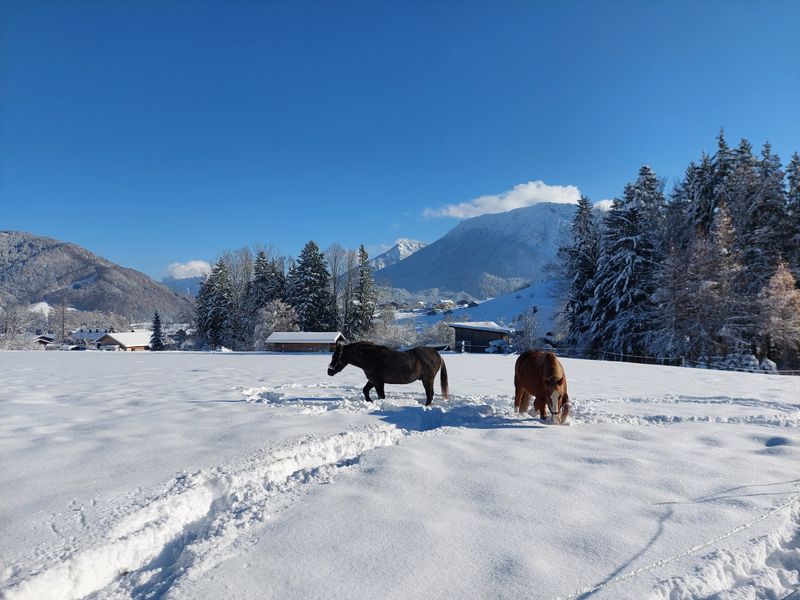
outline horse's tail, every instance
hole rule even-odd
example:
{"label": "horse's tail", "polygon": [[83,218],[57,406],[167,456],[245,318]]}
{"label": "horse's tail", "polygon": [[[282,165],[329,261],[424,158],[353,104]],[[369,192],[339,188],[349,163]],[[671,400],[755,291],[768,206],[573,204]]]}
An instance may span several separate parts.
{"label": "horse's tail", "polygon": [[447,400],[449,396],[449,392],[447,371],[445,363],[443,359],[441,359],[441,367],[440,380],[442,397]]}

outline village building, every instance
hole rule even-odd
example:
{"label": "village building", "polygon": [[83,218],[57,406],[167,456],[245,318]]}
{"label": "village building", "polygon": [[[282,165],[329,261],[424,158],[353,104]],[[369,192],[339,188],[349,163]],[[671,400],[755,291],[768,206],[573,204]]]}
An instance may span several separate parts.
{"label": "village building", "polygon": [[337,342],[345,341],[344,336],[339,332],[274,332],[266,340],[268,349],[273,351],[284,352],[316,352],[327,351],[334,352]]}
{"label": "village building", "polygon": [[448,326],[453,328],[455,332],[455,349],[457,352],[480,353],[485,353],[488,349],[493,347],[492,342],[498,343],[499,342],[509,343],[512,329],[500,326],[496,323],[492,321],[450,323]]}
{"label": "village building", "polygon": [[81,346],[88,349],[97,349],[100,347],[99,340],[105,335],[111,332],[113,330],[97,328],[83,328],[83,327],[77,330],[71,331],[64,341],[72,345]]}
{"label": "village building", "polygon": [[100,337],[97,341],[99,348],[104,348],[125,351],[144,351],[150,349],[150,340],[152,335],[152,331],[143,330],[135,331],[115,333],[107,333]]}

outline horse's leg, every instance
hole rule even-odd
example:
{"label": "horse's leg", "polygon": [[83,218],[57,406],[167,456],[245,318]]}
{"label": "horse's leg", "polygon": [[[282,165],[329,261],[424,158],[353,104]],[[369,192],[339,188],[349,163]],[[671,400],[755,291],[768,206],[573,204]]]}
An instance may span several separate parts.
{"label": "horse's leg", "polygon": [[363,391],[366,401],[371,402],[372,402],[372,400],[369,394],[369,392],[374,386],[372,382],[368,381],[366,385],[364,387],[362,391]]}
{"label": "horse's leg", "polygon": [[534,407],[539,413],[541,419],[546,421],[546,414],[547,404],[545,400],[541,400],[537,397],[534,402]]}
{"label": "horse's leg", "polygon": [[424,377],[422,380],[423,384],[426,394],[426,406],[430,406],[434,395],[434,379],[435,375],[430,377]]}
{"label": "horse's leg", "polygon": [[384,382],[382,381],[377,381],[374,385],[375,388],[379,398],[381,399],[385,399],[384,386]]}
{"label": "horse's leg", "polygon": [[520,406],[524,393],[524,388],[520,385],[518,376],[515,374],[514,378],[515,394],[514,403],[515,411],[520,413]]}

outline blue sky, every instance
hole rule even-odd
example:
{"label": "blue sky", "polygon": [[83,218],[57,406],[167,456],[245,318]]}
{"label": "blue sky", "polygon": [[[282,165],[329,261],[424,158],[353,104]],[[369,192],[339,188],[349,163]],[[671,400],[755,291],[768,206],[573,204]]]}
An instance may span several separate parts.
{"label": "blue sky", "polygon": [[117,262],[160,278],[168,262],[212,259],[222,250],[269,242],[287,254],[296,254],[307,240],[376,249],[401,236],[433,241],[458,222],[454,217],[429,216],[481,196],[502,194],[529,182],[576,188],[596,200],[617,196],[644,162],[673,182],[703,149],[712,151],[721,126],[732,144],[746,136],[757,149],[768,139],[784,161],[800,146],[800,2],[275,2],[131,2],[7,0],[0,8],[0,229],[19,229],[74,242]]}

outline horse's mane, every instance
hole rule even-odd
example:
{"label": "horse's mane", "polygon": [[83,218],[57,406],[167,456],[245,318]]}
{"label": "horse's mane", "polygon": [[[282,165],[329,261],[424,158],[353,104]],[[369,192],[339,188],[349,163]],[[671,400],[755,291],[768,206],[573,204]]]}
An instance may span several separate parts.
{"label": "horse's mane", "polygon": [[552,377],[553,379],[558,380],[562,378],[564,374],[560,364],[555,354],[550,352],[540,352],[536,357],[536,366],[543,374],[544,378]]}

